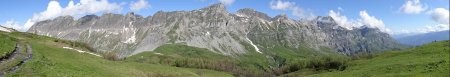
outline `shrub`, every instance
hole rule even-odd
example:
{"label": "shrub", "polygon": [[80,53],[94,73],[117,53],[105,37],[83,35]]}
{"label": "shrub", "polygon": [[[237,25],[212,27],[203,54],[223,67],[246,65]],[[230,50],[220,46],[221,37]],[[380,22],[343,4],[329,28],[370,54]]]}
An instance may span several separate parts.
{"label": "shrub", "polygon": [[109,52],[103,52],[102,54],[104,59],[115,61],[121,60],[121,59],[117,54],[117,53],[111,51]]}

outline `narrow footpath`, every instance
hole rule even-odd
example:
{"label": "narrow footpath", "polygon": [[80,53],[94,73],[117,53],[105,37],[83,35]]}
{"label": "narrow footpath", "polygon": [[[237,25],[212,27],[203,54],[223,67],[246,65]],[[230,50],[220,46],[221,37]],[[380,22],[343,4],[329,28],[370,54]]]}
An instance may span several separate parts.
{"label": "narrow footpath", "polygon": [[[0,77],[2,77],[7,73],[9,73],[17,71],[20,67],[22,65],[32,58],[32,49],[30,45],[25,45],[18,43],[17,43],[15,48],[13,52],[12,53],[7,55],[5,58],[1,59],[0,60]],[[26,50],[25,48],[26,46]]]}

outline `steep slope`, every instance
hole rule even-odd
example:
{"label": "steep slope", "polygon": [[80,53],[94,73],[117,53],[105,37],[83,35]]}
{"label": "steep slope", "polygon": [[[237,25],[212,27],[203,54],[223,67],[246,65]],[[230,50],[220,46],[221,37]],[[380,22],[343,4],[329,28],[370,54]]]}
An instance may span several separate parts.
{"label": "steep slope", "polygon": [[[133,13],[130,13],[125,16],[116,14],[105,14],[100,17],[92,15],[85,16],[77,20],[74,20],[73,17],[67,16],[59,17],[52,20],[43,21],[35,24],[28,32],[36,33],[36,34],[48,36],[70,40],[74,40],[84,42],[89,44],[95,48],[99,51],[110,52],[117,52],[121,51],[120,55],[121,54],[129,54],[132,50],[136,48],[136,45],[142,40],[136,40],[143,38],[144,34],[148,28],[143,28],[138,26],[145,26],[143,25],[137,25],[144,23],[141,16],[134,15]],[[40,25],[46,25],[46,27],[37,27]]]}
{"label": "steep slope", "polygon": [[[213,52],[225,55],[237,55],[251,52],[266,53],[274,53],[276,48],[297,49],[302,49],[309,48],[320,52],[325,49],[347,55],[351,55],[361,53],[371,53],[376,51],[401,48],[388,34],[381,32],[377,29],[367,28],[367,27],[350,30],[345,29],[337,25],[335,21],[330,17],[318,17],[314,20],[308,21],[302,21],[292,20],[284,15],[281,15],[271,18],[265,14],[248,8],[239,10],[236,14],[228,13],[223,4],[215,4],[202,9],[190,11],[184,11],[164,12],[160,11],[151,16],[144,18],[138,15],[131,13],[124,16],[115,14],[106,14],[99,17],[91,15],[75,20],[69,16],[59,17],[55,19],[36,23],[28,32],[43,35],[88,43],[98,51],[103,52],[117,52],[123,57],[139,53],[145,51],[151,51],[160,46],[166,44],[180,44],[207,49]],[[249,44],[254,51],[248,51],[244,44]]]}
{"label": "steep slope", "polygon": [[[407,50],[401,51],[391,51],[375,55],[371,57],[361,59],[349,62],[346,70],[340,71],[335,71],[311,75],[311,77],[449,77],[449,57],[450,53],[449,42],[450,41],[443,41],[435,42],[421,46],[415,47]],[[293,73],[285,76],[301,76],[301,73]]]}
{"label": "steep slope", "polygon": [[6,73],[5,77],[47,77],[45,76],[54,77],[63,77],[67,76],[82,77],[181,77],[179,76],[186,77],[233,77],[230,73],[201,69],[183,68],[160,65],[139,63],[135,62],[115,61],[106,60],[101,57],[96,56],[86,53],[80,53],[76,51],[63,48],[66,47],[72,47],[78,49],[87,50],[81,46],[71,46],[70,42],[63,42],[64,40],[31,34],[27,33],[20,33],[16,32],[12,33],[5,33],[1,32],[0,34],[4,34],[14,38],[18,38],[22,41],[29,44],[33,50],[33,58],[28,61],[17,69],[17,71],[13,72]]}
{"label": "steep slope", "polygon": [[416,46],[422,45],[428,43],[435,41],[449,40],[449,30],[445,30],[447,31],[434,32],[422,34],[419,34],[405,37],[397,38],[395,39],[400,42],[399,43],[407,45]]}

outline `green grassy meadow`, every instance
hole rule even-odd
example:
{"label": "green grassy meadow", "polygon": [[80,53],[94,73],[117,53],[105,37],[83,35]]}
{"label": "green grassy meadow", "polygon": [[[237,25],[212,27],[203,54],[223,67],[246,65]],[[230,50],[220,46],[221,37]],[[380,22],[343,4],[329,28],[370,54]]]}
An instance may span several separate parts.
{"label": "green grassy meadow", "polygon": [[[447,77],[450,75],[449,64],[449,56],[450,52],[449,45],[449,41],[442,41],[438,42],[435,42],[428,44],[401,51],[390,51],[374,55],[373,57],[364,58],[352,61],[347,64],[348,68],[342,71],[335,71],[310,75],[310,77]],[[296,76],[293,73],[292,76]]]}
{"label": "green grassy meadow", "polygon": [[179,76],[188,77],[233,77],[230,73],[225,72],[221,72],[203,69],[184,68],[174,67],[162,65],[143,63],[134,62],[116,61],[112,61],[85,53],[80,53],[75,51],[61,48],[64,46],[70,46],[63,43],[55,42],[56,39],[43,36],[38,36],[33,34],[23,33],[1,33],[6,34],[11,37],[18,38],[32,46],[33,52],[33,58],[27,62],[22,66],[15,72],[6,74],[5,77],[68,77],[66,76],[83,77],[181,77]]}

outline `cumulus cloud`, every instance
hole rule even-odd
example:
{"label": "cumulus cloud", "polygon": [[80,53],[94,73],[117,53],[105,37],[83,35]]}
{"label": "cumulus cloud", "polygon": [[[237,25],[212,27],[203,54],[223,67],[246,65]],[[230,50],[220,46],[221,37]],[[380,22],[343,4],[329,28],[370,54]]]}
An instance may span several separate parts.
{"label": "cumulus cloud", "polygon": [[295,3],[294,2],[290,2],[288,1],[284,2],[280,0],[275,0],[277,1],[272,0],[270,3],[270,8],[276,10],[283,10],[290,9],[294,7],[295,7]]}
{"label": "cumulus cloud", "polygon": [[345,28],[350,30],[354,28],[357,28],[362,26],[366,26],[372,28],[377,28],[381,30],[379,31],[385,32],[391,34],[392,34],[391,30],[385,27],[385,25],[381,19],[377,19],[375,16],[371,16],[364,10],[359,12],[359,14],[360,18],[356,20],[352,20],[347,18],[346,16],[342,15],[338,12],[336,12],[332,10],[330,10],[328,15],[333,18],[338,25]]}
{"label": "cumulus cloud", "polygon": [[219,0],[219,2],[226,5],[230,5],[234,3],[236,1],[234,0]]}
{"label": "cumulus cloud", "polygon": [[347,19],[347,17],[343,15],[340,14],[340,12],[336,12],[332,10],[330,10],[328,15],[333,18],[338,25],[345,28],[350,30],[354,28],[354,27],[358,27],[362,25],[358,25],[358,23],[354,21]]}
{"label": "cumulus cloud", "polygon": [[314,15],[315,16],[312,12],[306,11],[302,8],[296,5],[295,6],[295,2],[284,1],[280,0],[272,0],[269,4],[271,9],[276,10],[287,10],[292,11],[292,15],[300,18],[311,19],[313,19]]}
{"label": "cumulus cloud", "polygon": [[365,11],[360,11],[360,15],[361,19],[359,19],[362,24],[369,27],[373,28],[377,28],[381,30],[382,32],[386,32],[387,33],[392,34],[391,30],[387,28],[385,28],[385,25],[381,19],[377,19],[375,16],[371,16],[364,10]]}
{"label": "cumulus cloud", "polygon": [[396,32],[395,35],[410,35],[426,33],[433,32],[437,32],[442,31],[449,30],[449,10],[448,10],[444,8],[436,8],[427,12],[430,16],[431,19],[437,22],[438,22],[438,24],[432,25],[427,25],[424,27],[418,29],[408,30],[403,30],[399,32]]}
{"label": "cumulus cloud", "polygon": [[405,4],[404,3],[400,9],[400,11],[404,12],[402,13],[413,14],[418,14],[426,10],[427,8],[427,6],[423,4],[418,0],[408,0]]}
{"label": "cumulus cloud", "polygon": [[41,21],[55,18],[59,16],[65,16],[69,15],[72,16],[76,16],[90,14],[102,13],[109,12],[113,12],[122,10],[122,7],[117,3],[112,3],[107,0],[80,0],[80,3],[75,4],[72,0],[71,0],[67,6],[68,7],[61,7],[60,3],[54,0],[50,1],[46,10],[42,12],[34,14],[32,18],[27,20],[23,27],[23,29],[27,30],[28,29],[37,22]]}
{"label": "cumulus cloud", "polygon": [[429,13],[431,14],[432,21],[433,20],[442,24],[449,24],[449,10],[448,10],[444,8],[437,8],[433,10],[432,9]]}
{"label": "cumulus cloud", "polygon": [[147,9],[151,7],[151,5],[145,0],[140,0],[137,2],[132,2],[130,5],[130,9],[133,11],[138,11],[143,9]]}
{"label": "cumulus cloud", "polygon": [[384,24],[382,20],[378,19],[373,16],[371,16],[364,10],[365,11],[360,11],[360,15],[361,19],[360,20],[362,23],[363,24],[373,28],[384,28],[385,25]]}

